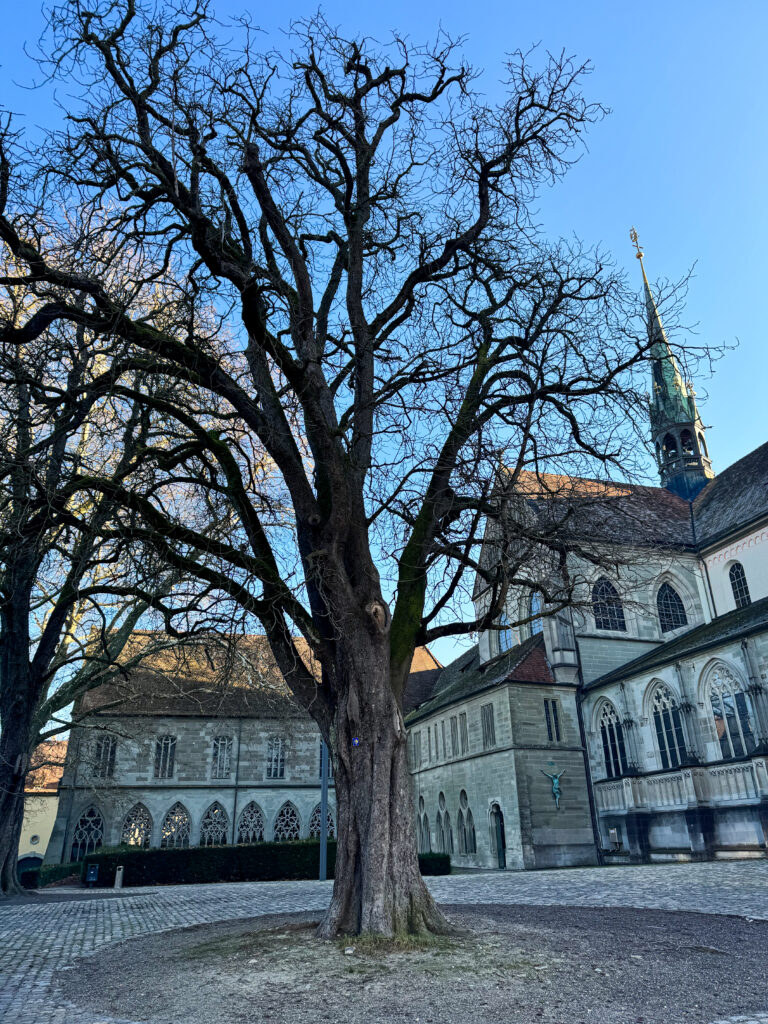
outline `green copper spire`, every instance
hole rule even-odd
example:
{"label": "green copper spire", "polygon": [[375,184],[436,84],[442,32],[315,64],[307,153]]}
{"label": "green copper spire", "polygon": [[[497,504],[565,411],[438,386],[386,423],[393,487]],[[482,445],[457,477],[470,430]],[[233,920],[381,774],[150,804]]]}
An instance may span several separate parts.
{"label": "green copper spire", "polygon": [[651,344],[652,389],[649,406],[651,427],[662,485],[691,501],[713,476],[705,438],[705,430],[699,415],[692,386],[684,380],[668,342],[660,316],[646,274],[643,260],[644,254],[639,244],[634,227],[630,233],[642,270],[649,337]]}

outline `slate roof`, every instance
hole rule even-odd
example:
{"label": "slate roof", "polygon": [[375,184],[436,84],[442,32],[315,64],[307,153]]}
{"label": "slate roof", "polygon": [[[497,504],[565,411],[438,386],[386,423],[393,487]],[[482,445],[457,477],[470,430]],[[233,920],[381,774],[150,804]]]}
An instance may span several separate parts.
{"label": "slate roof", "polygon": [[433,690],[432,697],[407,716],[407,723],[410,724],[438,710],[461,701],[503,683],[512,681],[554,683],[554,678],[546,659],[543,634],[537,634],[490,661],[480,664],[478,645],[473,646],[453,662],[441,670]]}
{"label": "slate roof", "polygon": [[719,617],[710,622],[692,629],[683,635],[659,645],[652,650],[587,684],[584,690],[592,690],[607,684],[624,680],[710,648],[717,647],[757,632],[768,629],[768,598],[764,598],[744,608],[735,610]]}
{"label": "slate roof", "polygon": [[706,485],[693,502],[698,546],[706,545],[768,514],[768,442],[748,454],[727,468]]}
{"label": "slate roof", "polygon": [[[665,487],[619,483],[588,478],[546,473],[521,472],[510,486],[523,497],[525,508],[534,514],[540,525],[573,540],[653,546],[676,550],[695,550],[768,515],[768,446],[767,442],[732,465],[712,479],[691,503]],[[510,515],[519,514],[512,503]]]}
{"label": "slate roof", "polygon": [[[166,642],[164,634],[136,631],[127,645],[110,681],[86,693],[76,704],[74,714],[77,720],[90,713],[150,716],[190,716],[212,718],[301,718],[307,714],[291,693],[273,657],[265,635],[242,635],[230,644],[218,643],[212,638],[151,651],[136,664],[125,665],[142,654],[142,650]],[[406,689],[414,699],[423,700],[429,695],[442,666],[427,648],[421,647],[414,652],[412,670]],[[299,656],[312,668],[312,661],[306,643],[296,640]]]}

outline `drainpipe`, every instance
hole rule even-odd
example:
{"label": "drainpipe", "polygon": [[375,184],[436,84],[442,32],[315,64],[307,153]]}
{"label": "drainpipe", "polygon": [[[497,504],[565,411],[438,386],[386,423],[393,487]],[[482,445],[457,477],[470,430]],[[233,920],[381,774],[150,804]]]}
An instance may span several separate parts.
{"label": "drainpipe", "polygon": [[242,726],[242,717],[238,721],[237,753],[236,760],[236,770],[234,784],[233,808],[232,815],[232,845],[235,845],[236,828],[238,793],[239,772]]}

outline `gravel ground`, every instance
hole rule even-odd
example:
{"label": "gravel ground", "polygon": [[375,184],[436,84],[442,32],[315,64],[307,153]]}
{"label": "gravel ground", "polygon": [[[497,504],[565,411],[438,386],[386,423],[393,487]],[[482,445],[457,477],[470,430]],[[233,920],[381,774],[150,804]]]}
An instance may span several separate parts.
{"label": "gravel ground", "polygon": [[57,974],[60,997],[95,1013],[154,1024],[323,1024],[388,1024],[392,1022],[500,1024],[703,1024],[735,1014],[752,1014],[768,1006],[768,923],[731,917],[646,910],[513,906],[446,907],[452,921],[471,932],[467,937],[400,952],[358,946],[349,954],[343,944],[321,943],[312,936],[313,914],[275,915],[189,928],[126,941],[79,960]]}

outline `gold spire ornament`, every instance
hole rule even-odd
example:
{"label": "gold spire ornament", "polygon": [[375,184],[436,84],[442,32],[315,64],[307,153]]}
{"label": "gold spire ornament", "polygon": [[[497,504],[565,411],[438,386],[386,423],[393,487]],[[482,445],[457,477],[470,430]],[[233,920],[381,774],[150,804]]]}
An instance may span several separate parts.
{"label": "gold spire ornament", "polygon": [[642,260],[644,256],[642,249],[639,243],[638,236],[636,229],[633,226],[630,230],[630,238],[636,249],[636,258]]}

